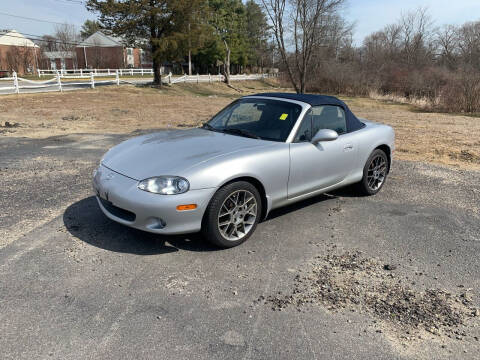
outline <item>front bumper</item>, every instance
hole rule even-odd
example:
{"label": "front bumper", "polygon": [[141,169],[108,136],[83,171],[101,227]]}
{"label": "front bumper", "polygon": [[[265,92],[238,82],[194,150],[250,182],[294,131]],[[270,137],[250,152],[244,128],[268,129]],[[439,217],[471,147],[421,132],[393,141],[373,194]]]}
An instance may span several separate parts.
{"label": "front bumper", "polygon": [[[196,232],[201,229],[202,217],[211,198],[215,192],[217,188],[190,190],[185,193],[176,195],[161,195],[151,193],[138,189],[138,181],[111,170],[101,164],[94,175],[93,186],[100,209],[109,218],[119,223],[145,231],[161,234],[178,234]],[[176,206],[185,204],[197,204],[196,210],[178,211]]]}

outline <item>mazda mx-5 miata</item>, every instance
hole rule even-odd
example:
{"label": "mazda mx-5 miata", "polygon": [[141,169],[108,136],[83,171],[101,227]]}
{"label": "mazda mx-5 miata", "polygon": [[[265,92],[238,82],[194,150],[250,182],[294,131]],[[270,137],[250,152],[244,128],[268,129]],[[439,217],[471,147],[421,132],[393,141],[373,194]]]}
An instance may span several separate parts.
{"label": "mazda mx-5 miata", "polygon": [[159,234],[179,234],[202,231],[206,239],[220,247],[233,247],[243,242],[251,236],[259,222],[273,209],[354,183],[362,193],[369,195],[375,194],[383,187],[390,169],[394,147],[394,130],[389,126],[358,119],[343,102],[334,97],[317,95],[302,95],[283,93],[264,93],[241,98],[226,107],[201,127],[184,130],[163,131],[129,139],[108,151],[95,171],[93,183],[99,206],[107,217],[124,225]]}

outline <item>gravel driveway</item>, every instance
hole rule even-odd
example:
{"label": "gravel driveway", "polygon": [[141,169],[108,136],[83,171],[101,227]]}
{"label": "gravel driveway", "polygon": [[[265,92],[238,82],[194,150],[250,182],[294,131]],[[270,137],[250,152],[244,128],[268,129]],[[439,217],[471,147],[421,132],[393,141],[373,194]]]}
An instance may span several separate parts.
{"label": "gravel driveway", "polygon": [[261,224],[248,242],[234,249],[218,251],[196,236],[160,237],[124,227],[109,220],[99,211],[90,189],[90,175],[104,151],[130,135],[90,135],[54,136],[46,139],[0,138],[0,203],[0,348],[3,359],[349,359],[461,359],[478,359],[480,328],[480,173],[411,162],[396,162],[385,187],[376,197],[358,197],[349,189],[317,197],[274,212]]}

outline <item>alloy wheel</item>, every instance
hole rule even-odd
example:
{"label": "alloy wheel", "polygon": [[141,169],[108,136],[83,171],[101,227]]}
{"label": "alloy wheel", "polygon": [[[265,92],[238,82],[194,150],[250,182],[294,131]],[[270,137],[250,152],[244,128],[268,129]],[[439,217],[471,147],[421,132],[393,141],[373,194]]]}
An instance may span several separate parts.
{"label": "alloy wheel", "polygon": [[373,191],[377,191],[382,185],[385,180],[387,172],[387,162],[384,156],[376,155],[371,161],[367,171],[367,182],[369,189]]}
{"label": "alloy wheel", "polygon": [[248,234],[254,225],[257,217],[258,208],[256,198],[250,191],[244,190],[237,190],[230,194],[223,202],[218,215],[218,228],[221,234],[226,240],[233,241],[240,240]]}

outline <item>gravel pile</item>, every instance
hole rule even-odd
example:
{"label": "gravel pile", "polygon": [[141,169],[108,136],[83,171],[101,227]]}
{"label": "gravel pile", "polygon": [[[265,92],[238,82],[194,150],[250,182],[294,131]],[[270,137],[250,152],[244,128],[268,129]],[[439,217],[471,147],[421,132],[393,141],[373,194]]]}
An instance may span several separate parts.
{"label": "gravel pile", "polygon": [[396,327],[400,327],[406,331],[413,329],[423,329],[433,334],[458,334],[457,327],[465,324],[467,319],[479,316],[479,310],[474,307],[468,291],[454,294],[438,289],[428,289],[423,291],[411,288],[400,275],[395,274],[396,266],[382,263],[376,259],[364,258],[360,252],[346,252],[342,254],[331,254],[316,257],[308,267],[295,276],[293,290],[289,295],[279,294],[273,296],[261,297],[255,302],[270,304],[273,311],[280,311],[291,306],[301,312],[307,306],[318,304],[325,306],[330,310],[350,309],[354,311],[366,311],[378,318]]}

